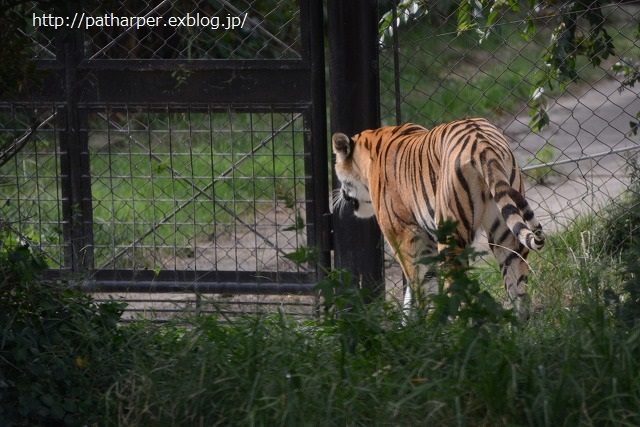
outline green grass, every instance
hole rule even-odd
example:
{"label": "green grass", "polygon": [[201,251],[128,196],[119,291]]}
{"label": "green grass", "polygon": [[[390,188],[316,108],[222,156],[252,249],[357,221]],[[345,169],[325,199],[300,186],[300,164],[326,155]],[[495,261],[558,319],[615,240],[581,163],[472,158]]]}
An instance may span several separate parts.
{"label": "green grass", "polygon": [[[578,304],[587,304],[597,295],[602,295],[605,289],[622,292],[626,267],[619,252],[613,254],[612,247],[617,239],[623,239],[627,242],[633,242],[634,234],[628,231],[622,238],[623,230],[616,235],[611,230],[616,225],[594,214],[576,217],[565,230],[548,234],[545,246],[541,251],[529,253],[529,274],[528,291],[532,299],[533,310],[551,318],[556,315],[563,316],[563,312]],[[503,287],[500,271],[496,261],[490,254],[477,261],[471,275],[481,281],[486,290],[497,300],[504,304],[508,304]]]}
{"label": "green grass", "polygon": [[[528,323],[515,326],[489,305],[479,306],[480,299],[458,308],[456,319],[416,318],[400,327],[398,303],[377,303],[364,307],[358,293],[342,287],[349,278],[333,273],[321,289],[334,286],[340,289],[327,315],[317,320],[297,321],[280,314],[224,320],[213,317],[194,319],[186,325],[171,324],[150,333],[154,357],[145,357],[146,347],[135,359],[133,374],[118,382],[106,396],[109,407],[123,425],[218,423],[229,425],[533,425],[634,425],[640,422],[640,362],[636,356],[640,348],[640,321],[630,325],[617,317],[619,306],[605,300],[605,288],[611,287],[615,295],[626,295],[621,288],[623,267],[612,255],[594,254],[583,236],[596,225],[592,218],[580,219],[569,232],[550,236],[548,249],[532,257],[534,301],[541,304]],[[448,299],[444,307],[449,310],[454,299]],[[636,320],[640,313],[636,302]]]}

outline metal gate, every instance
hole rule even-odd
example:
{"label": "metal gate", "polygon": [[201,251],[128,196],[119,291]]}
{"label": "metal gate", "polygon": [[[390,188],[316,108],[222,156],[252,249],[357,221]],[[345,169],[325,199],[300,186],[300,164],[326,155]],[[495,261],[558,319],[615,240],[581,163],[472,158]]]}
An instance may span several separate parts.
{"label": "metal gate", "polygon": [[[10,160],[0,168],[0,218],[47,256],[50,276],[81,280],[90,291],[257,293],[309,293],[329,262],[329,230],[323,225],[328,203],[322,4],[313,0],[221,2],[163,1],[110,2],[94,7],[42,10],[34,5],[28,12],[28,33],[42,82],[19,97],[0,101],[0,142]],[[295,263],[288,254],[314,250],[316,260]],[[16,154],[9,150],[24,145]]]}

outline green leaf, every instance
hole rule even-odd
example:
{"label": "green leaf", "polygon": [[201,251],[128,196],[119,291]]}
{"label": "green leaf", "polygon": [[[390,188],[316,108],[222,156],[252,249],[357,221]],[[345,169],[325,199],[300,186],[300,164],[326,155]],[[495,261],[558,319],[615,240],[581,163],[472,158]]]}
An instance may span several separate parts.
{"label": "green leaf", "polygon": [[538,132],[548,125],[550,120],[546,110],[543,106],[538,105],[531,108],[530,112],[529,114],[531,118],[529,124],[530,129],[534,132]]}
{"label": "green leaf", "polygon": [[457,35],[459,35],[463,32],[468,30],[474,28],[476,24],[472,19],[472,15],[473,9],[471,5],[470,1],[465,1],[461,3],[458,11],[457,22]]}
{"label": "green leaf", "polygon": [[290,260],[294,262],[299,265],[308,262],[315,262],[317,259],[317,252],[315,248],[301,247],[295,251],[284,255],[285,258]]}
{"label": "green leaf", "polygon": [[304,219],[300,216],[299,212],[296,216],[296,218],[295,225],[290,226],[283,229],[285,231],[296,231],[301,230],[304,228],[305,224]]}

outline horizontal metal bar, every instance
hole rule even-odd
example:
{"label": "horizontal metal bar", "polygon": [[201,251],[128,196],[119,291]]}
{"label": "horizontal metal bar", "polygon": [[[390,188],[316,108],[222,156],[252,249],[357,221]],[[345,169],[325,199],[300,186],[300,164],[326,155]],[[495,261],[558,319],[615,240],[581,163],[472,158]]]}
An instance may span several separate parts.
{"label": "horizontal metal bar", "polygon": [[202,71],[184,74],[182,81],[174,72],[164,71],[132,72],[113,70],[96,70],[84,75],[83,88],[80,101],[117,102],[172,102],[178,99],[186,103],[201,102],[266,103],[298,103],[310,101],[310,79],[308,71],[290,70],[282,70],[278,72],[278,78],[274,79],[272,70],[248,70],[244,72],[224,69],[214,73]]}
{"label": "horizontal metal bar", "polygon": [[[254,271],[214,270],[201,271],[191,270],[164,270],[157,272],[148,269],[138,270],[115,269],[111,270],[94,270],[89,272],[81,278],[74,277],[67,269],[49,269],[44,272],[45,279],[52,280],[73,281],[77,283],[89,282],[102,283],[112,282],[117,283],[152,283],[185,284],[199,282],[206,283],[213,282],[232,283],[241,285],[256,283],[261,284],[280,283],[312,284],[317,282],[317,276],[315,272],[269,271],[258,272]],[[122,290],[126,292],[127,286],[123,285]]]}
{"label": "horizontal metal bar", "polygon": [[[134,304],[162,304],[178,306],[189,304],[200,304],[206,306],[216,305],[217,306],[262,306],[267,307],[276,305],[283,307],[314,307],[315,304],[302,302],[289,302],[276,300],[268,301],[228,301],[224,299],[209,300],[207,296],[199,295],[205,299],[198,300],[197,294],[190,294],[192,299],[170,299],[152,298],[148,299],[130,298],[126,298],[126,302],[131,305]],[[92,296],[95,301],[103,302],[110,301],[113,296],[111,293],[109,298]],[[157,311],[179,311],[179,309],[171,308],[158,308]],[[145,309],[130,308],[131,311]]]}
{"label": "horizontal metal bar", "polygon": [[[202,59],[198,60],[188,59],[171,59],[167,60],[159,59],[82,59],[78,65],[78,69],[91,70],[114,70],[137,71],[212,71],[224,69],[240,71],[245,70],[299,70],[303,69],[309,71],[309,62],[305,59]],[[63,68],[57,60],[51,59],[38,59],[34,61],[38,70],[59,70]]]}
{"label": "horizontal metal bar", "polygon": [[[226,114],[233,113],[299,113],[307,111],[310,107],[310,102],[288,103],[244,103],[240,104],[220,102],[196,103],[185,103],[177,101],[162,103],[153,103],[143,102],[131,103],[109,102],[84,102],[79,104],[79,109],[88,109],[90,113],[103,113],[107,109],[112,112],[126,112],[135,109],[144,109],[145,113],[149,112],[162,113],[178,113],[182,112],[201,113],[222,113]],[[0,101],[0,109],[22,108],[31,109],[44,107],[53,110],[64,107],[64,103],[55,103],[30,100],[29,102],[19,101]],[[189,129],[181,130],[173,130],[171,131],[189,133]],[[297,133],[304,133],[300,129]],[[29,128],[24,130],[28,132]]]}
{"label": "horizontal metal bar", "polygon": [[[199,315],[220,315],[218,319],[223,325],[237,316],[245,316],[264,315],[265,311],[254,311],[256,310],[248,311],[223,310],[217,309],[219,310],[203,310],[199,312]],[[153,314],[157,313],[167,315],[167,313],[159,312],[152,310],[147,311],[143,310],[139,311],[130,310],[126,310],[126,312],[139,315],[148,313],[152,316],[144,316],[146,322],[150,322],[152,324],[165,324],[172,319],[171,317],[163,318],[154,317]],[[305,313],[285,312],[288,317],[307,318],[316,314],[312,313]],[[126,324],[131,323],[136,321],[137,317],[124,317],[120,319],[121,323]]]}
{"label": "horizontal metal bar", "polygon": [[143,281],[133,281],[129,282],[113,280],[107,281],[85,280],[79,283],[85,292],[131,292],[146,293],[151,292],[168,293],[185,292],[208,293],[239,294],[259,294],[264,295],[289,294],[310,295],[315,293],[315,284],[285,283],[249,283],[227,282],[181,282]]}
{"label": "horizontal metal bar", "polygon": [[[133,109],[144,109],[145,113],[149,112],[162,113],[186,112],[197,113],[223,113],[227,114],[232,113],[298,113],[306,111],[310,108],[309,102],[295,103],[280,103],[274,104],[250,103],[242,104],[218,102],[198,103],[184,103],[177,101],[166,103],[123,103],[85,102],[80,104],[80,108],[84,108],[88,109],[92,112],[102,113],[107,109],[112,112],[127,112]],[[171,131],[180,132],[193,132],[187,129],[183,130],[177,129]],[[0,101],[0,106],[4,105]],[[204,132],[209,132],[209,130],[204,130]]]}
{"label": "horizontal metal bar", "polygon": [[578,158],[570,158],[547,163],[532,165],[526,167],[520,168],[524,172],[531,170],[555,166],[583,161],[607,156],[608,155],[621,153],[640,149],[640,145],[634,145],[632,146],[624,147],[619,149],[615,149],[583,156]]}
{"label": "horizontal metal bar", "polygon": [[[113,103],[144,104],[157,103],[170,104],[178,101],[182,104],[200,103],[254,105],[287,104],[303,104],[311,102],[312,94],[311,88],[312,84],[309,70],[304,68],[252,68],[242,69],[234,67],[227,67],[211,69],[134,69],[85,67],[78,67],[78,103]],[[64,86],[61,82],[61,70],[43,71],[43,78],[41,87],[30,90],[30,104],[60,102],[65,100]]]}
{"label": "horizontal metal bar", "polygon": [[295,70],[305,70],[309,73],[309,66],[307,61],[296,59],[268,60],[259,59],[247,60],[227,60],[223,59],[215,60],[169,60],[147,59],[124,59],[120,60],[104,59],[92,59],[81,61],[78,66],[78,70],[117,70],[134,72],[145,71],[158,71],[185,72],[208,71],[231,70],[239,71],[262,70],[268,71]]}

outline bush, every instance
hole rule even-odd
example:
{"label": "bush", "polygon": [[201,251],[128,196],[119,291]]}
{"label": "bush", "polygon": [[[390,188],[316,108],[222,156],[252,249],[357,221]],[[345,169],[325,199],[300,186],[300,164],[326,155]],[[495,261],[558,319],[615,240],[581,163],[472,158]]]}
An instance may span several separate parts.
{"label": "bush", "polygon": [[604,211],[604,215],[601,221],[601,226],[596,235],[597,239],[597,243],[612,255],[619,255],[631,251],[640,249],[640,241],[637,236],[640,226],[640,185],[640,166],[636,158],[629,158],[627,165],[630,181],[629,187],[619,200],[612,200],[610,204]]}
{"label": "bush", "polygon": [[620,278],[623,285],[622,290],[607,288],[605,292],[605,300],[615,305],[615,312],[618,319],[624,324],[631,327],[640,323],[640,240],[637,236],[640,229],[640,178],[640,165],[634,156],[628,160],[628,170],[630,178],[630,184],[626,192],[622,195],[621,200],[611,204],[601,221],[596,233],[595,244],[603,248],[606,253],[622,261],[623,267]]}
{"label": "bush", "polygon": [[127,334],[117,326],[124,308],[124,303],[112,301],[98,305],[78,288],[63,283],[42,279],[41,274],[46,265],[42,257],[33,253],[28,245],[18,243],[7,233],[3,232],[0,236],[0,325],[2,336],[0,343],[0,426],[21,426],[86,425],[98,419],[102,411],[104,391],[125,371]]}

